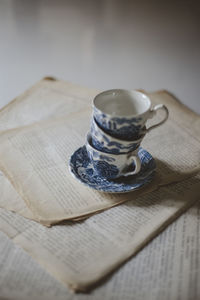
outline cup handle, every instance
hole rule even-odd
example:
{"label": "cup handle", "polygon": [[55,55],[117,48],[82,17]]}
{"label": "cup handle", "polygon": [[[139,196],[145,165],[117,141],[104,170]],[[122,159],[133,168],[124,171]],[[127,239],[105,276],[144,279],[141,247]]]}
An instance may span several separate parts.
{"label": "cup handle", "polygon": [[136,156],[131,156],[129,159],[129,163],[130,165],[133,161],[135,164],[135,169],[133,171],[126,173],[123,174],[123,176],[128,176],[137,174],[140,170],[141,168],[141,161],[138,155]]}
{"label": "cup handle", "polygon": [[168,108],[163,104],[157,104],[159,105],[154,105],[156,106],[152,108],[150,112],[150,115],[153,115],[150,117],[153,117],[159,109],[160,110],[164,110],[165,114],[164,118],[163,119],[163,120],[156,124],[151,126],[147,129],[146,128],[146,132],[148,132],[157,127],[161,125],[168,119],[169,113]]}

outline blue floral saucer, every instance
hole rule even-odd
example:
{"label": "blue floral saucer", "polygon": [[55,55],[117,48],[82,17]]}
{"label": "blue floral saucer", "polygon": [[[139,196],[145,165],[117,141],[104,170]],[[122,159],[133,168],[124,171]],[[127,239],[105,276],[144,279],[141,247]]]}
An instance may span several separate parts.
{"label": "blue floral saucer", "polygon": [[113,180],[109,180],[104,177],[96,176],[98,175],[93,175],[93,168],[87,153],[86,147],[84,146],[74,152],[70,159],[69,166],[70,171],[73,176],[82,183],[89,187],[103,192],[110,193],[123,193],[130,192],[136,189],[138,189],[147,184],[151,182],[155,174],[156,165],[155,161],[151,155],[147,151],[140,147],[138,154],[141,160],[141,169],[138,174],[126,177],[121,177]]}

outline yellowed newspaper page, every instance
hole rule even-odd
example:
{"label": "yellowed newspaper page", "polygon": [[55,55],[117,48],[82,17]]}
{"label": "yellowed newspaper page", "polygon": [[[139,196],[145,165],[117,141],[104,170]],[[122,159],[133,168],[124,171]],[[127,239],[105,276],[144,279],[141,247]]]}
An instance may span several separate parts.
{"label": "yellowed newspaper page", "polygon": [[[100,300],[104,299],[109,300],[131,300],[135,299],[140,300],[153,300],[158,299],[167,300],[171,299],[192,300],[200,298],[200,287],[198,279],[200,274],[199,259],[200,202],[199,202],[170,225],[151,242],[119,269],[113,276],[109,276],[105,282],[94,289],[88,294],[73,294],[62,284],[53,277],[24,251],[16,245],[2,233],[0,233],[0,259],[1,269],[0,284],[1,298],[5,299],[26,300],[42,300],[51,299],[64,300],[68,299],[75,300]],[[4,232],[12,238],[20,233],[15,230],[9,234],[8,228],[13,227],[20,228],[23,219],[24,227],[20,230],[24,230],[34,222],[28,221],[16,214],[6,211],[0,210],[0,214],[9,224],[3,226]],[[2,222],[0,222],[0,230],[2,230]]]}
{"label": "yellowed newspaper page", "polygon": [[[79,110],[90,109],[91,100],[96,95],[97,91],[59,80],[52,80],[44,79],[37,83],[37,84],[22,95],[17,98],[0,111],[0,126],[1,130],[10,129],[34,123],[44,119],[61,117],[64,113],[67,119],[68,114]],[[153,103],[165,103],[170,109],[170,117],[177,122],[182,122],[183,126],[187,127],[187,131],[194,137],[196,128],[196,135],[199,136],[199,126],[200,119],[196,114],[187,109],[181,104],[179,104],[173,96],[164,91],[149,94]],[[1,198],[0,202],[0,206],[17,212],[27,217],[38,219],[24,203],[24,202],[14,190],[7,179],[4,177],[3,173],[0,173],[0,187],[4,192],[4,197]],[[187,174],[183,173],[170,173],[168,178],[167,174],[170,169],[167,165],[157,161],[157,164],[165,168],[165,182],[162,177],[163,184],[169,182],[178,181],[190,175],[195,170],[191,169],[187,170]],[[151,151],[150,144],[148,141],[148,136],[151,141],[151,135],[147,135],[144,141],[143,145],[153,153],[155,146]],[[158,135],[155,139],[159,143],[160,136],[163,138],[162,134]],[[6,200],[8,199],[12,199],[12,203]],[[48,225],[49,221],[45,223]],[[83,122],[85,117],[83,116]],[[88,118],[87,123],[89,125]]]}
{"label": "yellowed newspaper page", "polygon": [[[175,223],[141,252],[132,260],[134,264],[126,264],[121,271],[114,276],[112,280],[109,280],[107,284],[93,292],[94,299],[102,299],[102,295],[109,299],[110,295],[115,295],[115,299],[130,299],[130,295],[134,294],[139,299],[145,299],[144,296],[148,294],[148,299],[154,299],[156,293],[158,300],[161,294],[163,299],[171,299],[179,297],[181,299],[193,299],[198,298],[199,292],[197,281],[198,267],[194,269],[194,262],[198,257],[197,247],[198,243],[198,218],[199,213],[194,208],[187,218],[183,216],[177,225]],[[42,232],[48,230],[40,225],[8,212],[1,210],[0,215],[0,229],[13,238],[23,236],[23,232],[30,229],[35,231],[37,235],[43,237]],[[157,232],[164,226],[193,203],[198,195],[199,188],[198,185],[198,178],[194,178],[187,181],[189,186],[193,190],[192,194],[189,190],[188,200],[187,204],[178,205],[179,211],[172,209],[175,204],[174,199],[178,192],[182,191],[186,198],[186,192],[183,188],[188,188],[186,183],[173,186],[176,191],[172,190],[171,195],[173,194],[173,202],[168,199],[168,193],[161,196],[166,196],[166,206],[172,214],[169,219],[162,223],[163,224]],[[36,269],[35,277],[25,277],[24,281],[32,279],[33,285],[20,290],[24,294],[29,293],[39,286],[35,284],[34,278],[38,278],[40,273],[44,274],[39,267],[31,270],[31,276]],[[128,203],[93,217],[86,221],[93,220],[94,225],[96,222],[95,217],[101,217],[115,211],[119,215],[119,209]],[[54,292],[57,291],[56,295],[63,299],[64,288],[57,289],[57,283],[52,284],[52,280],[49,279],[48,284],[55,287]],[[5,297],[13,290],[4,283],[4,294],[0,293]],[[44,291],[44,286],[42,291],[48,295],[48,292],[54,293],[51,288]],[[46,269],[46,262],[42,263],[42,259],[37,259]],[[117,221],[118,216],[113,217],[113,222],[118,225]],[[28,246],[26,245],[28,237],[25,237],[26,243],[22,247],[27,250]],[[7,264],[6,269],[9,274],[11,264]],[[139,229],[135,224],[128,224],[127,228],[132,226]],[[198,122],[197,117],[196,120],[191,126],[195,127]],[[122,213],[123,220],[130,216]],[[180,192],[178,203],[182,202]],[[121,230],[123,242],[123,234],[126,228]],[[63,228],[66,226],[62,225],[54,228]],[[75,252],[82,247],[76,247]],[[162,206],[158,201],[157,207]],[[134,279],[133,285],[130,278]],[[128,221],[134,221],[133,217]],[[72,299],[78,299],[76,295]],[[106,223],[107,219],[101,221]],[[187,241],[192,240],[189,245]],[[195,115],[192,114],[193,121]],[[19,197],[16,197],[16,201],[18,201]],[[34,230],[31,226],[36,226]],[[37,229],[41,228],[41,233]],[[192,258],[188,261],[188,256]],[[44,278],[49,278],[46,274]],[[115,289],[117,285],[120,289]],[[115,228],[118,232],[119,227]],[[181,274],[184,270],[184,276]],[[138,219],[135,218],[139,225]],[[29,266],[32,268],[33,263]],[[172,103],[174,100],[170,98]],[[168,188],[165,192],[169,192]],[[107,216],[111,219],[111,215]],[[105,228],[101,229],[105,232]],[[31,241],[32,246],[34,241]],[[49,267],[48,270],[54,267]],[[88,299],[88,294],[85,298]],[[163,272],[163,265],[165,267]],[[194,279],[193,282],[190,278]],[[142,206],[137,204],[136,206]],[[17,298],[15,293],[15,299]],[[195,196],[193,199],[194,192]]]}
{"label": "yellowed newspaper page", "polygon": [[[57,225],[50,228],[47,228],[37,223],[23,219],[18,216],[14,217],[10,213],[5,211],[1,212],[0,225],[0,229],[11,237],[11,239],[25,250],[49,272],[56,278],[76,291],[86,291],[100,280],[119,266],[126,260],[135,254],[143,247],[154,237],[176,218],[199,199],[200,184],[198,176],[184,182],[173,185],[171,189],[163,188],[148,195],[138,197],[137,201],[131,201],[96,215],[84,221],[65,225]],[[163,238],[160,248],[164,250],[167,244],[167,238]],[[161,260],[156,263],[160,270],[164,272]],[[177,254],[181,250],[183,246],[178,244],[175,249]],[[180,272],[175,265],[170,268]],[[148,252],[145,262],[152,255]],[[145,276],[145,273],[140,272],[140,277]]]}
{"label": "yellowed newspaper page", "polygon": [[[70,156],[79,146],[84,144],[85,140],[85,133],[88,123],[83,123],[80,130],[73,127],[76,122],[72,123],[71,118],[67,120],[64,118],[52,122],[42,123],[42,126],[38,123],[32,126],[6,132],[2,136],[0,154],[3,168],[2,169],[18,192],[22,197],[30,209],[39,219],[41,223],[47,225],[67,219],[71,219],[86,215],[115,205],[124,201],[134,198],[130,193],[123,195],[119,195],[100,193],[90,189],[81,184],[72,177],[68,168],[68,163]],[[4,164],[4,154],[8,155],[8,165]],[[18,167],[13,168],[14,165]],[[10,138],[12,139],[11,145]]]}
{"label": "yellowed newspaper page", "polygon": [[1,169],[11,182],[28,207],[41,223],[48,225],[64,220],[76,218],[103,210],[128,200],[135,200],[140,193],[147,192],[155,188],[160,184],[176,181],[191,172],[198,170],[200,167],[200,144],[199,137],[194,137],[180,126],[172,117],[166,124],[146,136],[142,146],[151,152],[157,162],[157,174],[156,180],[143,191],[142,189],[135,192],[122,195],[100,193],[90,189],[81,184],[71,176],[68,168],[68,164],[70,157],[75,150],[84,144],[87,131],[89,131],[91,110],[87,109],[76,113],[70,116],[52,120],[42,121],[32,125],[2,132],[0,135],[0,165]]}
{"label": "yellowed newspaper page", "polygon": [[10,182],[4,175],[1,171],[0,174],[0,189],[1,193],[0,202],[0,208],[4,208],[11,211],[19,213],[19,214],[24,216],[24,217],[32,219],[37,220],[37,216],[34,216],[30,209],[27,206],[23,200],[14,188],[14,187]]}
{"label": "yellowed newspaper page", "polygon": [[[0,110],[0,131],[21,127],[28,125],[47,119],[57,118],[64,115],[66,117],[77,111],[82,110],[88,106],[89,108],[93,97],[98,93],[98,91],[73,84],[68,82],[47,78],[38,82],[32,87]],[[3,194],[0,200],[0,207],[16,212],[28,218],[37,220],[37,216],[34,216],[30,210],[2,172],[0,170],[0,189]]]}
{"label": "yellowed newspaper page", "polygon": [[75,112],[89,107],[93,98],[99,92],[96,90],[87,88],[70,83],[65,81],[57,80],[53,80],[43,79],[35,84],[35,85],[26,91],[0,110],[0,131],[2,131],[19,127],[32,124],[39,121],[51,118],[58,117],[66,116]]}

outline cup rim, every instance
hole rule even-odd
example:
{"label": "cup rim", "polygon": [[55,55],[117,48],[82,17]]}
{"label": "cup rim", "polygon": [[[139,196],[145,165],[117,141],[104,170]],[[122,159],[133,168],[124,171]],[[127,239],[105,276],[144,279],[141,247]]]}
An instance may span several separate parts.
{"label": "cup rim", "polygon": [[[111,118],[115,117],[122,118],[133,118],[137,116],[138,117],[143,115],[148,112],[151,108],[152,103],[151,102],[150,98],[144,93],[137,90],[119,89],[109,89],[97,94],[94,98],[92,102],[92,106],[94,110],[95,109],[99,112],[104,114],[108,117]],[[99,108],[98,108],[96,103],[98,98],[109,92],[118,92],[116,91],[120,92],[132,94],[133,93],[141,94],[148,102],[148,108],[143,112],[139,114],[122,115],[118,115],[112,116],[114,115],[105,112]]]}
{"label": "cup rim", "polygon": [[109,157],[109,156],[112,157],[118,157],[122,156],[126,157],[131,155],[132,154],[137,154],[138,150],[140,146],[138,146],[135,150],[125,153],[109,153],[101,151],[95,148],[91,145],[91,141],[92,139],[91,134],[89,131],[86,136],[86,149],[89,146],[92,150],[97,152],[101,154],[101,155],[105,155]]}
{"label": "cup rim", "polygon": [[146,134],[146,126],[144,126],[145,128],[145,133],[140,136],[141,137],[135,140],[129,140],[119,139],[110,135],[103,130],[98,124],[93,114],[91,122],[94,122],[95,126],[97,126],[99,131],[104,135],[109,138],[110,138],[114,141],[118,142],[119,143],[125,143],[129,144],[134,143],[138,143],[142,141]]}

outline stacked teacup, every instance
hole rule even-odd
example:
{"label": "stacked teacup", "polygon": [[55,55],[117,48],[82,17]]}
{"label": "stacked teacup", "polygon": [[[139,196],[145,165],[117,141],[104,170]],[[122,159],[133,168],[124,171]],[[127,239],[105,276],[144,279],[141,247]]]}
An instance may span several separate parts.
{"label": "stacked teacup", "polygon": [[[131,91],[119,89],[115,89],[102,92],[95,97],[93,101],[93,114],[91,122],[91,129],[87,136],[86,147],[88,155],[93,166],[94,174],[105,178],[109,180],[124,176],[125,177],[139,173],[141,169],[141,159],[138,153],[139,153],[140,145],[146,133],[164,123],[168,117],[168,109],[163,104],[159,104],[153,107],[149,98],[146,94],[135,90]],[[146,124],[147,120],[155,116],[155,115],[158,110],[164,110],[164,115],[163,120],[147,129]]]}

